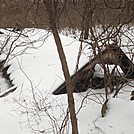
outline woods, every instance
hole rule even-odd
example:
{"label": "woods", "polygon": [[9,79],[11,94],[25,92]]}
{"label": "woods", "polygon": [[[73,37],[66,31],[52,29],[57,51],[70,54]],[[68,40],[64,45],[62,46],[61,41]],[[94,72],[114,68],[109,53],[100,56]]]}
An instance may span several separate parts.
{"label": "woods", "polygon": [[[66,0],[60,1],[62,0],[56,0],[57,4],[57,11],[55,12],[59,13],[58,20],[59,25],[59,29],[65,28],[66,27],[81,29],[87,25],[92,24],[112,24],[117,25],[121,23],[124,23],[133,16],[133,10],[134,4],[133,0],[103,0],[88,0],[90,1],[84,0],[80,0],[76,1],[70,0]],[[1,15],[0,27],[15,27],[17,22],[21,27],[27,27],[44,28],[48,28],[49,26],[48,16],[47,15],[46,10],[44,7],[43,0],[19,0],[21,1],[15,0],[11,1],[5,0],[1,0],[0,3],[0,17]],[[81,22],[86,19],[90,19],[90,20],[89,24],[88,23]],[[86,16],[88,17],[83,17]],[[91,21],[92,18],[92,23]]]}

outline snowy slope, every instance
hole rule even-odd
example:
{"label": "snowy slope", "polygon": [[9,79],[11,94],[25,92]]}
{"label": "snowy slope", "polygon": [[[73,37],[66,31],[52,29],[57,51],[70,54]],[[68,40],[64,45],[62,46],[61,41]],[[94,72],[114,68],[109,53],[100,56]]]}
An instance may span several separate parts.
{"label": "snowy slope", "polygon": [[[1,107],[0,116],[1,120],[0,127],[1,127],[0,132],[2,134],[8,134],[10,133],[19,134],[46,133],[57,134],[62,123],[64,124],[63,119],[64,121],[67,111],[67,100],[66,95],[62,95],[56,96],[52,95],[52,91],[59,85],[64,81],[63,75],[57,51],[56,46],[54,42],[53,36],[45,30],[37,29],[25,29],[23,32],[24,36],[21,35],[20,38],[12,45],[17,46],[13,51],[11,55],[7,64],[11,65],[7,73],[11,73],[10,77],[15,85],[17,85],[17,90],[13,93],[4,98],[1,98]],[[133,88],[129,86],[125,86],[119,94],[117,98],[112,98],[113,93],[109,95],[110,99],[108,103],[108,110],[104,118],[101,117],[101,107],[105,97],[104,90],[93,90],[89,89],[87,92],[76,94],[74,94],[76,104],[76,108],[79,130],[79,134],[132,134],[134,130],[134,119],[133,115],[134,111],[134,102],[130,100],[130,95]],[[63,35],[60,35],[67,58],[69,68],[72,75],[75,69],[80,42],[73,38],[67,37]],[[87,49],[83,51],[80,61],[80,67],[89,60]],[[3,43],[9,35],[12,37],[8,43],[10,47],[10,45],[14,39],[16,39],[18,35],[9,33],[5,31],[6,35],[2,35],[2,39]],[[66,134],[71,133],[70,120],[62,133]],[[6,57],[4,54],[2,58]]]}

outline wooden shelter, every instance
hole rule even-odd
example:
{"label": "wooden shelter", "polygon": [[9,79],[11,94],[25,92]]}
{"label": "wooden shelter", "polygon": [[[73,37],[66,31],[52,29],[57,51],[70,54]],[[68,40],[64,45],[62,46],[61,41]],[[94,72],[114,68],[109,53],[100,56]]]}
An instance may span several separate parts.
{"label": "wooden shelter", "polygon": [[[105,50],[98,52],[98,53],[92,60],[87,63],[79,70],[73,75],[71,76],[74,88],[73,92],[83,92],[90,88],[94,89],[103,88],[106,86],[107,86],[110,88],[110,92],[112,92],[115,86],[119,85],[119,84],[127,82],[129,79],[133,79],[134,77],[134,65],[132,62],[121,49],[117,44],[118,43],[114,43],[110,45],[107,45]],[[119,76],[115,75],[113,70],[111,75],[104,75],[104,77],[100,77],[94,76],[95,69],[95,65],[97,64],[101,64],[104,68],[103,68],[105,72],[105,65],[107,64],[111,65],[112,64],[116,66],[119,65],[122,70],[124,74],[123,76]],[[66,89],[66,84],[64,81],[53,93],[54,95],[63,94],[67,92]],[[109,77],[111,78],[108,78]]]}

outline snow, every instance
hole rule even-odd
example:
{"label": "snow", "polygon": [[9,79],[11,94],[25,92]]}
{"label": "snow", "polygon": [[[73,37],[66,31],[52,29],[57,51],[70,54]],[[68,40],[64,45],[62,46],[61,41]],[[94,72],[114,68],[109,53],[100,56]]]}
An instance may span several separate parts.
{"label": "snow", "polygon": [[[9,36],[10,34],[10,39],[8,42],[8,46],[4,48],[5,53],[8,53],[8,48],[16,38],[17,39],[14,44],[13,43],[14,48],[7,64],[11,65],[7,73],[11,73],[10,77],[13,81],[13,84],[17,85],[17,90],[5,97],[0,99],[1,110],[0,111],[0,117],[1,121],[0,126],[1,127],[0,132],[2,134],[8,134],[12,133],[17,134],[48,133],[52,134],[57,133],[62,124],[67,112],[67,94],[63,95],[55,96],[51,94],[64,80],[61,66],[55,43],[53,37],[50,32],[45,30],[39,29],[25,29],[22,34],[27,35],[25,36],[21,35],[17,40],[18,34],[13,33],[9,31],[3,30],[5,34],[0,37],[1,42],[4,44]],[[112,98],[113,94],[109,94],[108,108],[105,118],[101,117],[101,108],[105,97],[104,93],[104,89],[93,90],[89,89],[87,92],[76,94],[78,93],[74,93],[75,100],[79,131],[80,134],[132,134],[134,130],[134,115],[133,117],[134,109],[134,102],[130,100],[131,95],[130,95],[133,88],[127,85],[120,92],[116,98]],[[80,44],[78,40],[69,36],[60,35],[64,49],[68,64],[71,75],[74,73]],[[88,49],[84,43],[82,54],[80,59],[80,63],[79,68],[85,63],[89,60],[88,53],[90,53]],[[67,124],[63,133],[70,134],[71,132],[70,119]],[[3,59],[7,55],[2,55],[1,59]],[[6,84],[5,90],[8,88]]]}

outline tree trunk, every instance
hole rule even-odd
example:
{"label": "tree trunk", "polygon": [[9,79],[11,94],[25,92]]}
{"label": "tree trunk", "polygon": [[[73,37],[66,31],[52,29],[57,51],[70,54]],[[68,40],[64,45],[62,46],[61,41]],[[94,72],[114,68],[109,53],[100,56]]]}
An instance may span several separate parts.
{"label": "tree trunk", "polygon": [[73,86],[71,78],[69,72],[67,64],[66,59],[62,45],[61,40],[59,36],[58,31],[56,25],[56,21],[55,21],[56,19],[54,15],[55,13],[54,5],[53,7],[55,1],[53,0],[44,0],[44,4],[46,7],[46,9],[48,13],[50,21],[50,27],[52,31],[55,41],[57,48],[57,52],[58,50],[60,60],[62,65],[62,68],[64,75],[66,83],[67,92],[68,98],[68,104],[70,115],[72,127],[72,134],[78,134],[78,129],[76,116],[75,111],[75,106],[73,94]]}
{"label": "tree trunk", "polygon": [[85,5],[86,3],[85,7],[86,11],[85,10],[84,24],[84,39],[88,39],[89,35],[89,28],[91,27],[92,19],[92,13],[91,4],[91,0],[86,0],[86,1]]}

